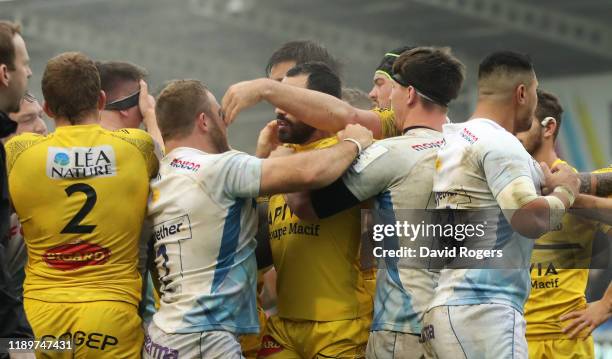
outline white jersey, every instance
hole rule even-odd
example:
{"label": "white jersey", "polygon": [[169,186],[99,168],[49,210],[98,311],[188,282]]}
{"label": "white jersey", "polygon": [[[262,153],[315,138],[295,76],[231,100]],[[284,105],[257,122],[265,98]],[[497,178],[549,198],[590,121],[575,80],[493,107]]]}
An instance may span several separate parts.
{"label": "white jersey", "polygon": [[230,151],[219,154],[209,154],[195,149],[182,147],[171,151],[162,159],[158,177],[151,182],[152,193],[148,208],[148,214],[152,224],[156,264],[161,284],[161,298],[159,311],[153,317],[154,323],[166,333],[187,333],[217,330],[229,331],[237,334],[258,332],[258,320],[256,306],[256,284],[257,268],[254,254],[257,223],[255,198],[259,192],[262,160],[237,151]]}
{"label": "white jersey", "polygon": [[[405,135],[378,141],[367,149],[343,177],[344,184],[356,198],[362,201],[375,197],[375,209],[385,213],[385,221],[395,221],[396,214],[401,217],[397,211],[404,209],[420,209],[433,208],[434,204],[432,190],[435,158],[437,150],[443,144],[442,133],[428,128],[415,128],[407,131]],[[421,333],[421,321],[424,313],[432,299],[438,274],[425,269],[410,269],[398,262],[397,258],[385,258],[384,269],[378,270],[372,331],[385,330],[417,334]],[[384,249],[396,249],[400,244],[392,238],[387,238],[383,244]]]}
{"label": "white jersey", "polygon": [[434,179],[434,189],[438,209],[480,209],[495,214],[495,218],[488,220],[488,231],[494,235],[495,247],[507,250],[504,256],[517,263],[526,263],[525,268],[485,269],[445,269],[441,271],[434,301],[432,307],[443,305],[464,305],[494,303],[512,306],[521,313],[530,288],[530,281],[528,264],[534,242],[515,233],[501,211],[495,197],[511,182],[522,175],[533,180],[537,190],[541,189],[541,171],[539,166],[527,152],[517,138],[493,121],[486,119],[474,119],[464,123],[444,125],[443,130],[445,145],[439,150]]}

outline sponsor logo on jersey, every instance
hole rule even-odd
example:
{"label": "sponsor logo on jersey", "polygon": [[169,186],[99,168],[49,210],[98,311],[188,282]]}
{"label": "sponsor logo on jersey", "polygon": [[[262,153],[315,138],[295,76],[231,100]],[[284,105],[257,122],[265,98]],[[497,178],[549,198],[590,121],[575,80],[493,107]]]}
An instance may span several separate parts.
{"label": "sponsor logo on jersey", "polygon": [[262,340],[261,347],[258,353],[258,357],[266,357],[284,350],[284,347],[275,340],[272,336],[268,335],[263,335]]}
{"label": "sponsor logo on jersey", "polygon": [[445,143],[445,139],[442,139],[437,141],[419,144],[412,145],[411,148],[417,151],[421,151],[434,148],[438,148],[442,147]]}
{"label": "sponsor logo on jersey", "polygon": [[192,236],[189,215],[184,215],[179,217],[168,220],[160,223],[153,226],[153,231],[152,236],[155,241],[158,241],[166,239],[179,240],[183,240],[190,239]]}
{"label": "sponsor logo on jersey", "polygon": [[199,163],[197,163],[189,161],[180,160],[180,159],[175,158],[170,162],[170,166],[176,168],[181,169],[185,169],[196,173],[201,166]]}
{"label": "sponsor logo on jersey", "polygon": [[115,158],[114,149],[109,145],[102,145],[91,147],[49,147],[47,160],[46,171],[47,176],[52,179],[65,179],[95,177],[106,177],[115,176],[117,172],[117,167]]}
{"label": "sponsor logo on jersey", "polygon": [[54,247],[46,251],[42,259],[51,267],[61,270],[69,271],[70,270],[75,270],[86,266],[99,265],[106,263],[111,258],[111,251],[108,249],[92,243],[84,242],[77,242]]}
{"label": "sponsor logo on jersey", "polygon": [[467,141],[471,144],[474,144],[477,140],[478,142],[478,137],[476,136],[472,133],[466,128],[463,128],[463,130],[461,133],[461,137]]}

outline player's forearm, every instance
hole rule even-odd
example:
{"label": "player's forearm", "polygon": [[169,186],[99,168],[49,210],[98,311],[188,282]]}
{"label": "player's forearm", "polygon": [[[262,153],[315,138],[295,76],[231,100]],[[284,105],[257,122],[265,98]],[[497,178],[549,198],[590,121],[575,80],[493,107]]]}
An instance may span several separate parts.
{"label": "player's forearm", "polygon": [[358,153],[358,148],[353,142],[343,141],[329,148],[312,151],[306,154],[310,155],[307,160],[306,171],[311,175],[307,176],[306,189],[314,189],[323,187],[329,185],[341,176],[353,162]]}
{"label": "player's forearm", "polygon": [[584,172],[579,174],[581,182],[580,191],[582,193],[594,195],[601,197],[607,197],[612,195],[612,172],[602,173],[594,173]]}
{"label": "player's forearm", "polygon": [[266,80],[269,81],[263,94],[264,99],[271,104],[291,114],[310,126],[325,131],[335,133],[344,129],[347,124],[353,123],[357,123],[357,110],[343,101],[330,95],[320,92],[288,85],[271,80]]}
{"label": "player's forearm", "polygon": [[357,147],[353,142],[343,141],[338,144],[328,148],[305,152],[287,156],[271,158],[263,160],[260,190],[260,195],[297,192],[322,187],[331,183],[342,175],[344,171],[348,168],[358,153]]}

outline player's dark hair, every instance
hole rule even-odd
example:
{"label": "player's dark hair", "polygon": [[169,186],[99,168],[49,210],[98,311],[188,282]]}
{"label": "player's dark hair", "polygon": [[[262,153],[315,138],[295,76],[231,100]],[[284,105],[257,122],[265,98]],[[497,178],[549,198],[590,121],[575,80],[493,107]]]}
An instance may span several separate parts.
{"label": "player's dark hair", "polygon": [[551,93],[543,90],[537,89],[538,104],[536,110],[536,117],[539,121],[543,121],[547,117],[552,117],[556,120],[557,126],[554,135],[554,139],[556,139],[560,130],[562,120],[563,108],[559,101],[558,97]]}
{"label": "player's dark hair", "polygon": [[161,92],[157,101],[155,109],[158,125],[164,141],[189,135],[194,127],[196,117],[203,112],[208,116],[212,116],[209,98],[208,97],[208,88],[201,82],[197,80],[173,80]]}
{"label": "player's dark hair", "polygon": [[294,66],[287,72],[286,77],[293,77],[301,75],[308,75],[307,84],[307,88],[316,91],[328,94],[337,98],[341,98],[342,92],[342,86],[341,81],[336,73],[328,66],[322,62],[308,62]]}
{"label": "player's dark hair", "polygon": [[385,54],[376,69],[376,72],[383,72],[389,76],[393,75],[392,74],[392,70],[394,62],[398,59],[401,54],[405,52],[414,48],[414,46],[403,46],[394,49],[386,53]]}
{"label": "player's dark hair", "polygon": [[499,72],[512,73],[533,72],[534,68],[531,60],[528,55],[510,51],[498,51],[490,54],[482,60],[479,66],[478,78],[482,79]]}
{"label": "player's dark hair", "polygon": [[146,70],[134,64],[128,62],[112,61],[98,62],[96,63],[100,76],[102,90],[107,94],[107,103],[120,99],[121,95],[119,92],[121,85],[127,82],[138,82],[146,77],[147,73]]}
{"label": "player's dark hair", "polygon": [[0,64],[5,64],[10,71],[15,70],[15,65],[14,61],[16,56],[14,42],[13,44],[13,39],[16,34],[20,34],[21,29],[19,25],[8,21],[0,21]]}
{"label": "player's dark hair", "polygon": [[266,76],[270,76],[271,68],[282,62],[293,61],[298,65],[306,62],[319,61],[324,63],[330,67],[335,73],[339,74],[340,70],[340,64],[327,50],[324,46],[313,41],[307,40],[300,41],[292,41],[284,44],[271,55],[266,66]]}
{"label": "player's dark hair", "polygon": [[44,99],[54,116],[66,118],[72,124],[76,124],[86,116],[97,110],[98,102],[101,90],[99,74],[94,61],[82,53],[76,52],[68,52],[59,55],[49,60],[44,71],[41,83]]}
{"label": "player's dark hair", "polygon": [[452,55],[450,48],[426,47],[417,47],[413,49],[405,52],[395,61],[393,68],[393,79],[399,84],[405,87],[411,86],[421,93],[425,104],[436,104],[442,106],[448,106],[449,102],[458,97],[465,75],[465,67],[462,62]]}

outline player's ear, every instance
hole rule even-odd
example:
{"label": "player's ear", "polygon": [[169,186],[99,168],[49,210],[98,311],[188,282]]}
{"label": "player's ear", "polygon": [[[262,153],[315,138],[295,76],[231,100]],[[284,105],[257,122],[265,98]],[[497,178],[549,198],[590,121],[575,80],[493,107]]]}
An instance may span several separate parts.
{"label": "player's ear", "polygon": [[515,97],[516,96],[517,103],[522,105],[526,103],[527,91],[527,89],[525,85],[523,84],[519,84],[516,89]]}
{"label": "player's ear", "polygon": [[51,118],[55,118],[55,116],[54,114],[49,107],[47,101],[43,101],[43,105],[42,107],[44,112],[47,116]]}
{"label": "player's ear", "polygon": [[204,132],[208,132],[208,129],[207,122],[209,119],[204,112],[202,112],[198,114],[196,121],[196,125],[200,131]]}
{"label": "player's ear", "polygon": [[551,117],[548,117],[544,120],[546,121],[544,125],[544,138],[553,137],[556,130],[558,126],[558,124],[555,118]]}
{"label": "player's ear", "polygon": [[408,106],[410,106],[416,103],[418,95],[416,90],[414,87],[410,86],[406,87],[408,88],[400,88],[400,90],[404,90],[407,91],[408,97],[407,95],[406,104]]}
{"label": "player's ear", "polygon": [[8,87],[9,79],[9,73],[8,66],[5,64],[0,64],[0,83],[6,87]]}
{"label": "player's ear", "polygon": [[102,90],[101,90],[99,95],[97,107],[98,109],[98,111],[102,111],[104,109],[106,102],[106,95],[104,91]]}

